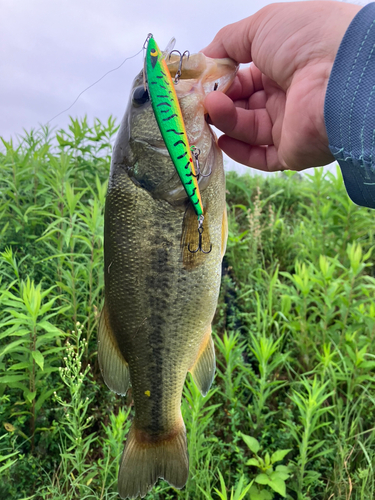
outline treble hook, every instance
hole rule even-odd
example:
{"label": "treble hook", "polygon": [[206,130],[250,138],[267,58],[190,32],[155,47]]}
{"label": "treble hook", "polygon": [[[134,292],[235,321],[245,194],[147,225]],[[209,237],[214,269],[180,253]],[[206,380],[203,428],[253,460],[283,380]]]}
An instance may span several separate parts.
{"label": "treble hook", "polygon": [[200,169],[199,162],[198,158],[200,154],[200,149],[195,146],[191,146],[191,150],[194,156],[196,163],[197,170],[197,174],[196,175],[192,173],[193,177],[196,177],[198,180],[200,176],[203,177],[208,177],[211,175],[212,171],[212,165],[209,173],[204,175],[205,174],[202,174]]}
{"label": "treble hook", "polygon": [[181,73],[182,68],[183,58],[186,57],[187,57],[188,60],[190,56],[190,52],[187,50],[184,51],[182,55],[181,52],[177,50],[172,50],[169,54],[169,61],[173,52],[177,52],[179,55],[180,56],[179,67],[174,78],[174,82],[176,86],[177,85],[180,79],[182,72]]}
{"label": "treble hook", "polygon": [[198,236],[199,234],[198,247],[197,246],[196,250],[191,250],[190,247],[190,243],[188,244],[188,248],[189,252],[194,253],[198,253],[196,252],[200,251],[205,254],[209,254],[211,252],[212,248],[212,244],[210,244],[210,248],[209,251],[204,251],[202,248],[202,243],[203,223],[204,217],[202,214],[199,219],[198,226]]}

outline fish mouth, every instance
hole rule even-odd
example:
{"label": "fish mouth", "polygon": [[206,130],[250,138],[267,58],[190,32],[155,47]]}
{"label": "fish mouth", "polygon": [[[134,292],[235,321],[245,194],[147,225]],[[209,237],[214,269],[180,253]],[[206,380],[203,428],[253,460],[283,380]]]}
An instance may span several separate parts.
{"label": "fish mouth", "polygon": [[[198,86],[201,94],[205,96],[212,91],[218,91],[226,93],[230,87],[237,73],[239,65],[230,58],[215,59],[209,58],[202,53],[198,53],[183,59],[180,78],[175,88],[179,100],[189,93],[197,91]],[[179,68],[180,57],[173,55],[166,57],[166,62],[172,78],[177,72]]]}
{"label": "fish mouth", "polygon": [[[209,115],[204,107],[203,103],[207,94],[213,91],[226,92],[230,87],[237,73],[238,64],[230,58],[216,59],[207,57],[202,53],[198,53],[183,59],[180,78],[175,86],[176,93],[182,109],[184,100],[193,94],[197,95],[197,100],[193,102],[189,99],[187,107],[190,109],[187,130],[189,137],[189,126],[192,122],[192,115],[203,114],[206,122]],[[134,141],[164,156],[170,156],[161,135],[152,137],[141,134],[137,137],[132,136]],[[170,56],[167,55],[165,59],[172,78],[179,69],[180,57],[173,54]],[[195,111],[191,114],[191,106],[195,106]],[[149,102],[146,106],[150,106]]]}
{"label": "fish mouth", "polygon": [[[197,53],[183,60],[181,76],[178,82],[174,87],[181,109],[189,144],[194,145],[199,152],[199,168],[202,175],[197,179],[201,194],[209,184],[217,161],[216,135],[206,122],[207,112],[204,106],[204,101],[207,94],[213,91],[227,92],[237,73],[238,66],[232,59],[211,59],[201,53]],[[130,132],[130,141],[136,167],[129,175],[150,193],[156,199],[163,199],[176,206],[183,206],[187,200],[185,188],[182,184],[176,168],[170,159],[170,155],[160,132],[153,114],[150,100],[141,106],[132,106],[133,119]],[[164,58],[173,79],[179,67],[180,58],[174,55]],[[142,71],[136,79],[132,87],[142,86]]]}

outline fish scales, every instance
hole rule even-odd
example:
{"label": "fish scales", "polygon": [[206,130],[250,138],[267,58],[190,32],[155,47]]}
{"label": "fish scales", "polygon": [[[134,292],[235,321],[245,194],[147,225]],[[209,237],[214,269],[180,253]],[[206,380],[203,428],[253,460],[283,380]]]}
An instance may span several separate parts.
{"label": "fish scales", "polygon": [[[157,426],[158,431],[168,429],[169,421],[176,418],[176,412],[161,414],[159,410],[165,408],[161,386],[165,380],[164,399],[172,401],[171,394],[175,394],[175,406],[179,417],[181,393],[186,374],[196,358],[202,337],[202,323],[206,328],[215,312],[220,281],[220,271],[217,265],[221,260],[221,246],[214,245],[209,260],[211,264],[191,270],[185,269],[181,264],[180,242],[182,225],[181,214],[177,214],[175,209],[162,201],[145,199],[146,203],[142,203],[145,192],[134,192],[134,186],[125,173],[116,178],[116,186],[108,189],[105,222],[105,239],[111,242],[108,249],[106,244],[105,268],[111,267],[106,274],[106,301],[112,312],[111,325],[121,351],[126,357],[132,377],[133,394],[135,405],[140,414],[134,418],[144,421],[139,425],[147,427],[162,421],[161,427]],[[210,226],[210,237],[212,241],[221,241],[221,226],[224,207],[223,200],[218,208],[219,218],[214,228]],[[216,194],[218,186],[215,178],[205,192],[205,200],[211,199],[212,204],[219,204]],[[214,177],[221,177],[223,173],[218,170],[213,173]],[[144,390],[150,390],[152,397],[144,397]],[[162,228],[169,225],[168,232]],[[179,389],[175,390],[176,379]],[[134,211],[134,197],[137,201]],[[137,335],[142,328],[142,336]],[[155,418],[150,419],[150,411]],[[150,211],[154,217],[149,218]],[[114,246],[113,241],[120,242]],[[189,356],[185,355],[189,348]]]}
{"label": "fish scales", "polygon": [[[211,323],[216,309],[221,277],[221,264],[226,242],[225,180],[221,153],[204,119],[202,83],[197,91],[195,81],[180,82],[179,97],[188,135],[201,150],[200,162],[204,173],[212,169],[211,175],[199,183],[205,215],[203,245],[213,244],[211,254],[189,253],[188,243],[195,247],[198,241],[196,216],[163,143],[149,102],[139,103],[137,98],[142,79],[141,73],[135,80],[134,89],[115,144],[105,209],[105,303],[100,322],[98,354],[104,380],[111,389],[123,395],[131,382],[135,414],[122,459],[119,475],[119,492],[122,497],[134,498],[145,495],[160,476],[181,489],[187,480],[188,466],[185,429],[181,414],[181,397],[187,372],[191,370],[194,380],[204,395],[212,382],[215,361],[211,333]],[[214,79],[226,78],[223,87],[228,87],[235,74],[236,66],[230,60],[218,76],[215,67],[205,71]]]}

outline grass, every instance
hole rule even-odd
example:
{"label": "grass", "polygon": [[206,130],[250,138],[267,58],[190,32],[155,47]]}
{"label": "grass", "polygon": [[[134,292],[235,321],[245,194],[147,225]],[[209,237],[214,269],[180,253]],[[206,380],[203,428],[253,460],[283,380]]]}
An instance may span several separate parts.
{"label": "grass", "polygon": [[[353,205],[346,194],[339,171],[336,176],[316,168],[313,175],[286,173],[270,178],[227,175],[229,226],[228,250],[224,261],[221,295],[213,326],[217,359],[215,384],[204,399],[188,376],[181,404],[189,438],[190,476],[186,487],[179,492],[161,480],[146,498],[156,500],[188,499],[275,500],[280,499],[365,500],[374,498],[375,428],[375,300],[373,211]],[[68,130],[54,133],[47,129],[26,134],[17,144],[4,141],[0,161],[0,445],[0,499],[117,499],[116,480],[124,441],[132,418],[131,395],[124,399],[111,393],[103,384],[97,362],[96,328],[103,297],[103,214],[112,143],[117,127],[112,117],[107,123],[72,120]]]}

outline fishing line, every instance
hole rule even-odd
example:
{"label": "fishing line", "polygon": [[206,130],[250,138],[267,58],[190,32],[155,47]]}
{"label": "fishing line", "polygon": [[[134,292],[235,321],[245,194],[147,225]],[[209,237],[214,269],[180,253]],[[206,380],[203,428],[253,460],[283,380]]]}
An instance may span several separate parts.
{"label": "fishing line", "polygon": [[67,108],[57,114],[49,120],[46,122],[49,123],[59,116],[61,115],[73,107],[83,93],[84,93],[89,89],[94,86],[107,76],[109,74],[121,68],[121,67],[126,61],[131,59],[135,57],[140,54],[143,49],[142,47],[135,55],[125,58],[121,64],[117,67],[108,71],[101,77],[96,81],[80,92],[72,104]]}

